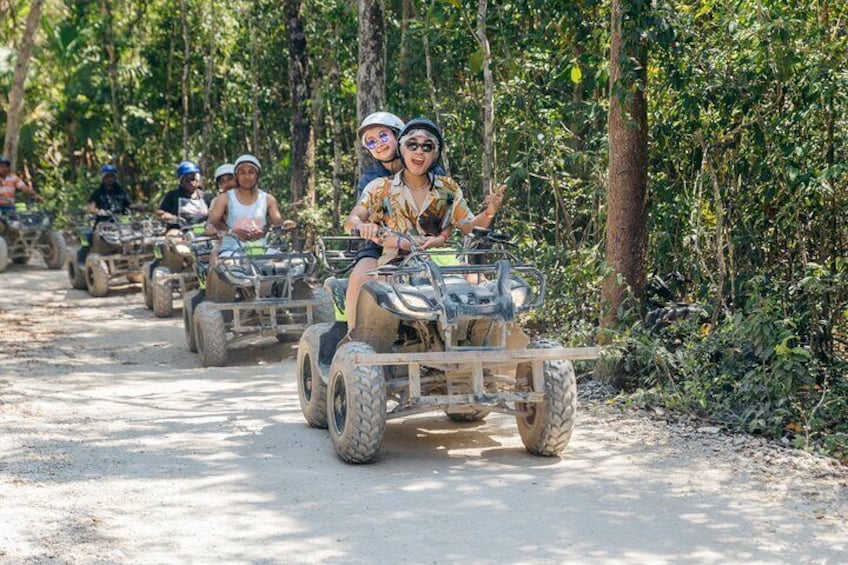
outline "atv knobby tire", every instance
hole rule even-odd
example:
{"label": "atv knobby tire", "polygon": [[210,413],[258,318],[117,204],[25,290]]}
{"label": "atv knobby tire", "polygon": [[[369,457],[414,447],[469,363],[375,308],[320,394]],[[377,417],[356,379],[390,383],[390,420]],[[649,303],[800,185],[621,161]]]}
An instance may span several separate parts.
{"label": "atv knobby tire", "polygon": [[326,429],[328,425],[327,408],[327,385],[321,377],[318,364],[321,335],[327,333],[332,327],[333,323],[322,323],[310,326],[303,333],[300,339],[297,357],[297,372],[298,394],[301,410],[308,424],[312,427]]}
{"label": "atv knobby tire", "polygon": [[8,246],[6,241],[4,237],[0,236],[0,272],[5,271],[7,267],[9,262],[8,251]]}
{"label": "atv knobby tire", "polygon": [[142,293],[144,300],[145,307],[149,310],[153,310],[153,303],[151,287],[152,287],[152,282],[149,275],[152,270],[150,261],[142,266]]}
{"label": "atv knobby tire", "polygon": [[54,270],[58,270],[64,265],[68,258],[68,248],[64,238],[58,231],[51,231],[46,233],[43,239],[43,245],[42,250],[43,258],[48,268]]}
{"label": "atv knobby tire", "polygon": [[103,297],[108,294],[109,272],[107,262],[100,259],[100,255],[92,253],[86,258],[85,271],[86,284],[90,295],[94,297]]}
{"label": "atv knobby tire", "polygon": [[206,367],[213,366],[224,366],[227,358],[227,347],[226,330],[222,313],[211,304],[203,301],[195,310],[194,315],[195,340],[202,365]]}
{"label": "atv knobby tire", "polygon": [[70,284],[73,289],[82,290],[86,290],[87,288],[85,273],[85,267],[79,265],[71,258],[67,263],[67,270]]}
{"label": "atv knobby tire", "polygon": [[335,312],[331,294],[322,288],[313,289],[313,298],[321,302],[313,308],[313,323],[317,324],[330,322],[331,323],[335,321]]}
{"label": "atv knobby tire", "polygon": [[183,298],[183,316],[184,332],[187,348],[194,353],[198,352],[194,326],[194,320],[195,302],[200,291],[196,289],[186,293]]}
{"label": "atv knobby tire", "polygon": [[353,365],[353,355],[374,353],[374,349],[363,342],[349,342],[337,350],[330,369],[327,393],[328,428],[336,452],[341,459],[349,463],[369,463],[376,457],[381,447],[386,425],[386,385],[381,366]]}
{"label": "atv knobby tire", "polygon": [[[577,388],[574,370],[570,360],[551,360],[543,363],[544,382],[544,401],[540,403],[516,403],[516,408],[527,413],[516,417],[519,433],[526,448],[532,454],[543,456],[555,456],[562,452],[570,441],[577,411]],[[532,391],[532,363],[523,363],[518,366],[516,376],[516,389],[520,391]],[[536,340],[527,345],[527,349],[547,349],[561,347],[555,340]]]}
{"label": "atv knobby tire", "polygon": [[171,274],[170,268],[163,266],[157,266],[153,271],[149,281],[149,286],[152,302],[152,308],[155,316],[160,318],[171,317],[173,314],[173,291],[172,289],[173,281],[162,278]]}

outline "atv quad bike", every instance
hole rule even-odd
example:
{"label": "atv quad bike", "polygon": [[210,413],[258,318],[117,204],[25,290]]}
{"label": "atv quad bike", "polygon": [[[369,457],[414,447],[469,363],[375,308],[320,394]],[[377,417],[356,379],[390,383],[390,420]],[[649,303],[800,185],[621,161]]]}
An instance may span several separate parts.
{"label": "atv quad bike", "polygon": [[[472,243],[455,249],[419,251],[411,239],[400,233],[386,232],[409,241],[412,251],[398,264],[376,268],[378,277],[363,284],[357,303],[357,326],[345,336],[334,330],[334,324],[318,324],[307,329],[300,340],[297,363],[299,400],[305,420],[313,427],[328,428],[337,456],[349,463],[368,463],[379,454],[387,420],[440,409],[455,422],[482,420],[492,411],[514,415],[524,447],[534,455],[553,456],[562,452],[570,440],[577,407],[576,379],[571,361],[597,358],[597,348],[564,348],[552,340],[530,340],[515,319],[518,314],[543,305],[546,278],[538,269],[517,259],[504,238],[478,228],[474,237],[497,245],[477,251]],[[325,283],[335,301],[344,300],[346,281],[330,278]],[[486,254],[489,260],[472,265],[472,254]]]}
{"label": "atv quad bike", "polygon": [[174,301],[180,299],[190,290],[198,289],[198,279],[193,266],[195,255],[193,243],[204,243],[208,246],[212,239],[205,236],[205,221],[192,224],[183,226],[178,234],[167,235],[154,246],[154,259],[144,264],[143,269],[142,289],[146,307],[153,310],[155,316],[162,318],[172,316],[174,308]]}
{"label": "atv quad bike", "polygon": [[226,362],[228,346],[236,343],[261,337],[275,337],[282,342],[298,338],[304,329],[315,323],[333,320],[333,308],[331,300],[324,290],[314,285],[312,277],[316,270],[317,260],[314,253],[292,251],[285,229],[273,227],[267,237],[267,245],[256,245],[255,241],[242,244],[237,252],[227,256],[220,255],[215,265],[209,269],[201,301],[194,308],[189,301],[196,301],[201,294],[187,293],[185,324],[193,326],[193,337],[186,329],[186,337],[190,350],[193,342],[204,366],[223,366]]}
{"label": "atv quad bike", "polygon": [[22,203],[17,205],[14,212],[0,214],[0,273],[6,269],[10,261],[16,264],[26,264],[34,254],[41,254],[46,265],[51,269],[61,269],[67,259],[68,249],[64,238],[60,232],[51,229],[52,220],[49,214],[45,212],[32,210],[28,211]]}
{"label": "atv quad bike", "polygon": [[71,286],[77,289],[87,289],[91,296],[102,297],[108,294],[110,284],[123,277],[130,282],[139,282],[141,278],[141,266],[153,258],[153,245],[164,236],[164,227],[158,219],[148,216],[125,216],[108,213],[103,215],[91,217],[93,228],[83,228],[79,230],[81,247],[73,252],[68,262],[68,274]]}

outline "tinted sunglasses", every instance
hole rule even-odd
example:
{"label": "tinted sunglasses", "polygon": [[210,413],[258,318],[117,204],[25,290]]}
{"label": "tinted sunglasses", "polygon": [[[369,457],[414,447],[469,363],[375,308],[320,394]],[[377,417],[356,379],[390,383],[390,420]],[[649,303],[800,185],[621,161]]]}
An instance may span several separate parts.
{"label": "tinted sunglasses", "polygon": [[378,139],[371,138],[364,141],[364,146],[369,150],[373,150],[377,147],[378,143],[386,144],[392,136],[387,132],[383,131],[378,134]]}
{"label": "tinted sunglasses", "polygon": [[429,141],[419,143],[413,140],[405,142],[405,147],[411,152],[416,152],[419,148],[425,153],[429,153],[433,152],[436,148],[435,144]]}

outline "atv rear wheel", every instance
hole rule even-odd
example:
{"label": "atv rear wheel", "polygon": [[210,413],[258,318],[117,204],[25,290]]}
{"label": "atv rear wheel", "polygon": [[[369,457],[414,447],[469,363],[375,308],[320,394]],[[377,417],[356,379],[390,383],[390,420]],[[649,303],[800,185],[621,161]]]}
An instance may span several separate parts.
{"label": "atv rear wheel", "polygon": [[155,316],[162,318],[173,316],[173,299],[172,280],[163,280],[163,277],[170,275],[171,272],[169,268],[164,266],[158,266],[153,271],[149,286],[152,302],[152,308]]}
{"label": "atv rear wheel", "polygon": [[369,463],[376,457],[381,447],[386,425],[386,384],[381,366],[354,365],[353,358],[356,354],[374,353],[374,349],[363,342],[349,342],[337,350],[330,369],[327,394],[328,428],[336,452],[340,458],[349,463]]}
{"label": "atv rear wheel", "polygon": [[89,294],[94,297],[103,297],[107,295],[108,291],[109,275],[108,265],[105,260],[100,259],[100,255],[92,253],[86,258],[85,269],[85,278]]}
{"label": "atv rear wheel", "polygon": [[8,253],[8,247],[4,237],[0,236],[0,272],[5,271],[8,265],[9,260]]}
{"label": "atv rear wheel", "polygon": [[184,333],[187,346],[190,351],[195,353],[198,351],[194,326],[194,312],[200,300],[200,290],[195,289],[186,293],[183,298],[183,315]]}
{"label": "atv rear wheel", "polygon": [[68,248],[64,238],[58,231],[50,231],[44,235],[41,249],[45,263],[49,269],[58,270],[64,265],[68,258]]}
{"label": "atv rear wheel", "polygon": [[85,266],[81,267],[71,258],[67,263],[67,271],[71,287],[78,290],[86,290],[87,286],[85,276]]}
{"label": "atv rear wheel", "polygon": [[226,330],[222,312],[207,302],[202,302],[196,309],[194,313],[194,328],[197,348],[202,365],[206,367],[213,366],[224,366],[227,358],[227,347]]}
{"label": "atv rear wheel", "polygon": [[[540,403],[516,403],[516,409],[526,412],[516,417],[519,433],[526,448],[532,454],[543,456],[555,456],[562,452],[570,441],[577,411],[577,388],[574,370],[570,360],[553,360],[543,362],[544,388],[544,401]],[[532,363],[523,363],[518,365],[516,376],[516,391],[533,391]],[[528,344],[528,349],[550,349],[562,346],[554,340],[538,340]]]}
{"label": "atv rear wheel", "polygon": [[299,344],[297,358],[298,395],[301,409],[305,419],[311,427],[326,429],[328,425],[327,410],[327,385],[321,377],[318,365],[321,335],[327,333],[332,327],[332,323],[324,323],[311,325],[303,332]]}

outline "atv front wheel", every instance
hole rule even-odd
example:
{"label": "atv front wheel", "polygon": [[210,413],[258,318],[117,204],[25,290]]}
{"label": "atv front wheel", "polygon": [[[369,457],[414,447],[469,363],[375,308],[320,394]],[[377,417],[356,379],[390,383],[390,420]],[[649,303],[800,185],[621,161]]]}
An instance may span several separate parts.
{"label": "atv front wheel", "polygon": [[[577,388],[574,370],[570,360],[553,360],[543,362],[544,390],[544,401],[540,403],[516,403],[516,409],[525,413],[516,417],[519,433],[526,448],[532,454],[543,456],[555,456],[562,452],[570,441],[577,411]],[[516,391],[533,391],[532,363],[523,363],[518,365],[516,376]],[[528,344],[528,349],[550,349],[562,346],[554,340],[538,340]]]}
{"label": "atv front wheel", "polygon": [[163,266],[158,266],[153,271],[149,286],[152,302],[152,308],[155,316],[162,318],[171,317],[173,313],[173,300],[172,281],[162,279],[170,274],[170,268]]}
{"label": "atv front wheel", "polygon": [[8,247],[4,237],[0,236],[0,272],[5,271],[8,265],[9,260],[8,253]]}
{"label": "atv front wheel", "polygon": [[184,333],[187,346],[190,351],[194,353],[198,351],[194,327],[194,313],[197,306],[201,302],[200,291],[196,289],[186,293],[183,298],[183,313]]}
{"label": "atv front wheel", "polygon": [[321,377],[318,364],[321,336],[329,332],[332,327],[332,323],[324,323],[311,325],[303,333],[299,342],[297,358],[297,375],[299,403],[305,419],[311,427],[326,429],[328,425],[327,410],[327,385]]}
{"label": "atv front wheel", "polygon": [[64,238],[58,231],[50,231],[45,234],[43,238],[42,249],[43,258],[48,268],[55,270],[59,269],[64,265],[68,258],[68,248]]}
{"label": "atv front wheel", "polygon": [[144,300],[145,307],[151,311],[153,308],[152,290],[151,292],[152,282],[150,276],[152,269],[151,262],[146,262],[142,268],[142,293]]}
{"label": "atv front wheel", "polygon": [[354,355],[374,353],[374,348],[362,342],[349,342],[337,350],[331,366],[327,393],[328,427],[335,450],[340,458],[349,463],[369,463],[376,457],[381,447],[386,425],[386,385],[381,366],[355,365]]}
{"label": "atv front wheel", "polygon": [[94,297],[102,297],[106,296],[108,292],[109,274],[108,265],[105,261],[100,259],[100,255],[96,254],[91,254],[86,258],[85,269],[85,278],[89,294]]}
{"label": "atv front wheel", "polygon": [[226,330],[222,313],[208,302],[204,302],[197,307],[194,313],[194,328],[197,347],[201,362],[204,367],[225,365],[227,356],[227,349]]}
{"label": "atv front wheel", "polygon": [[71,258],[67,263],[67,270],[70,284],[73,289],[82,290],[86,290],[87,288],[85,273],[85,266],[81,267]]}

